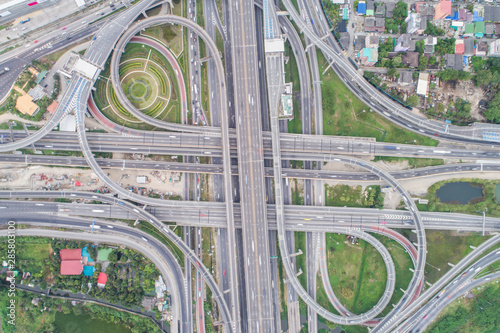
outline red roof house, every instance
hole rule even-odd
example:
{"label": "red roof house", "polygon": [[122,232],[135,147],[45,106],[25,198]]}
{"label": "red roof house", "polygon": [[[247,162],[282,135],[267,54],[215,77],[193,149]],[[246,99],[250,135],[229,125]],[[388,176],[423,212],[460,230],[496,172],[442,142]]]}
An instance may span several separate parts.
{"label": "red roof house", "polygon": [[465,50],[465,45],[463,40],[457,40],[455,44],[455,54],[463,55]]}
{"label": "red roof house", "polygon": [[451,1],[443,0],[435,6],[435,10],[434,19],[437,20],[443,19],[447,16],[451,16]]}
{"label": "red roof house", "polygon": [[61,249],[59,252],[61,260],[61,264],[60,271],[61,275],[80,275],[83,270],[83,265],[81,260],[82,258],[82,249]]}
{"label": "red roof house", "polygon": [[98,281],[97,283],[99,287],[104,287],[107,281],[107,275],[104,273],[100,272],[98,276]]}
{"label": "red roof house", "polygon": [[65,260],[61,262],[61,264],[60,271],[61,275],[79,275],[82,273],[83,269],[83,265],[80,260]]}
{"label": "red roof house", "polygon": [[68,260],[81,260],[82,254],[82,249],[61,249],[59,252],[61,261]]}
{"label": "red roof house", "polygon": [[58,104],[58,102],[54,100],[47,108],[47,112],[48,111],[51,113],[49,114],[53,114],[57,108]]}

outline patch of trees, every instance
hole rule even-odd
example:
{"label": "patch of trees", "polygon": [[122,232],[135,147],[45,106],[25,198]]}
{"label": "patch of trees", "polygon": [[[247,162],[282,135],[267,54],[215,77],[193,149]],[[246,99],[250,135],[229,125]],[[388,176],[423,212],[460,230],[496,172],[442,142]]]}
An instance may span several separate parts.
{"label": "patch of trees", "polygon": [[394,51],[394,38],[387,38],[387,40],[383,43],[379,44],[378,51],[378,60],[380,61],[383,59],[388,57],[388,53]]}
{"label": "patch of trees", "polygon": [[334,23],[340,20],[341,16],[339,14],[340,6],[339,4],[335,4],[330,1],[323,1],[323,7],[328,19],[332,24],[332,25],[336,25]]}
{"label": "patch of trees", "polygon": [[446,69],[435,74],[438,77],[444,81],[454,81],[458,80],[462,81],[466,81],[471,79],[471,75],[470,72],[456,70],[449,68]]}
{"label": "patch of trees", "polygon": [[500,84],[500,58],[489,58],[483,65],[484,69],[478,71],[474,78],[476,86],[483,86],[487,89],[491,91],[494,96],[488,104],[487,109],[483,113],[484,117],[489,121],[495,123],[500,123],[500,94],[499,90]]}
{"label": "patch of trees", "polygon": [[419,103],[419,97],[416,95],[412,95],[408,97],[406,102],[407,104],[408,105],[412,107],[417,106]]}
{"label": "patch of trees", "polygon": [[447,54],[454,54],[455,50],[455,43],[456,39],[454,38],[447,38],[445,39],[438,39],[437,43],[435,46],[435,53],[442,56],[442,55]]}
{"label": "patch of trees", "polygon": [[406,33],[407,28],[407,24],[405,21],[408,15],[408,4],[403,1],[399,1],[396,5],[393,11],[393,19],[386,18],[385,23],[385,28],[386,32],[391,33]]}
{"label": "patch of trees", "polygon": [[461,304],[456,307],[438,320],[428,331],[432,333],[452,332],[467,331],[467,328],[474,327],[475,330],[483,332],[494,331],[500,324],[500,316],[498,316],[498,309],[500,306],[500,288],[494,284],[490,284],[480,291],[467,307]]}
{"label": "patch of trees", "polygon": [[427,67],[429,60],[426,56],[422,55],[420,55],[418,61],[419,62],[418,69],[420,71],[424,71]]}
{"label": "patch of trees", "polygon": [[423,33],[431,36],[442,36],[445,34],[445,30],[441,28],[439,28],[430,22],[428,20],[426,29]]}

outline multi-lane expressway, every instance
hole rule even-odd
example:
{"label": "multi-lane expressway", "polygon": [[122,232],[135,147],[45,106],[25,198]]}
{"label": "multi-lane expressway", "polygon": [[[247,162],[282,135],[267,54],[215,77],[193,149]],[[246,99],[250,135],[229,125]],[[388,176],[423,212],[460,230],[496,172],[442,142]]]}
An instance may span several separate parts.
{"label": "multi-lane expressway", "polygon": [[[485,159],[498,158],[498,152],[486,151],[475,152],[468,151],[466,155],[464,150],[448,149],[424,147],[414,147],[378,144],[371,142],[366,142],[360,143],[353,140],[341,141],[322,137],[318,138],[301,136],[296,137],[292,140],[286,140],[274,138],[274,141],[280,143],[282,149],[278,149],[273,145],[273,155],[270,154],[271,146],[269,141],[269,145],[265,148],[265,134],[261,135],[260,121],[257,121],[257,126],[252,129],[248,128],[248,132],[243,132],[250,123],[250,114],[256,113],[258,119],[259,112],[255,113],[254,103],[255,97],[257,107],[260,105],[259,90],[252,88],[250,94],[248,89],[244,90],[237,87],[235,91],[236,97],[234,104],[238,107],[236,116],[242,111],[242,107],[246,108],[248,120],[243,126],[237,122],[238,130],[236,134],[239,138],[238,143],[238,154],[239,168],[241,173],[239,181],[241,186],[244,182],[243,177],[248,174],[253,175],[254,170],[262,170],[260,173],[261,177],[251,177],[252,181],[256,179],[259,181],[264,179],[264,170],[262,162],[265,157],[274,157],[275,168],[274,176],[278,183],[282,184],[281,176],[288,176],[282,174],[280,167],[275,166],[280,163],[280,156],[284,158],[307,160],[335,161],[342,162],[353,163],[376,173],[378,177],[384,178],[400,192],[411,210],[409,213],[412,217],[414,223],[413,227],[417,227],[419,245],[418,249],[419,251],[416,265],[417,271],[409,288],[411,294],[415,291],[421,279],[421,271],[422,262],[425,258],[425,238],[423,234],[423,227],[420,220],[419,215],[408,195],[394,180],[391,176],[377,169],[373,166],[350,158],[336,157],[331,155],[332,153],[382,155],[384,150],[394,156],[409,156],[408,149],[413,152],[412,156],[443,157],[474,157],[474,159]],[[64,114],[76,107],[78,113],[77,117],[78,125],[79,142],[90,165],[100,178],[106,182],[111,188],[124,197],[146,204],[156,203],[162,206],[179,207],[184,206],[188,207],[193,205],[187,205],[183,203],[176,204],[169,202],[160,202],[155,200],[139,197],[131,194],[118,187],[104,174],[92,155],[92,147],[88,145],[83,120],[83,116],[86,106],[86,98],[90,91],[91,83],[85,78],[76,76],[72,80],[69,93],[65,94],[63,102],[50,122],[41,130],[28,139],[23,139],[20,141],[0,145],[1,151],[20,148],[45,136],[55,125]],[[106,53],[110,46],[114,45],[119,35],[114,33],[115,32],[127,30],[128,25],[138,12],[136,10],[142,6],[148,5],[148,1],[141,1],[139,5],[133,6],[134,10],[128,10],[115,21],[106,26],[107,32],[111,32],[109,36],[99,34],[97,39],[94,44],[85,55],[86,60],[100,67],[106,59],[109,53]],[[236,24],[231,24],[231,35],[234,37],[235,33],[243,38],[239,41],[233,37],[233,62],[236,66],[236,71],[243,71],[241,76],[235,79],[247,78],[252,75],[257,71],[248,71],[245,66],[256,67],[256,63],[249,54],[248,59],[243,59],[238,58],[239,47],[249,50],[254,50],[254,26],[253,15],[245,17],[242,17],[240,21]],[[234,133],[229,132],[227,126],[227,117],[223,117],[222,141],[219,138],[219,145],[214,150],[213,156],[223,156],[224,168],[226,200],[226,217],[230,222],[233,218],[233,209],[232,200],[229,200],[232,196],[230,157],[230,136],[234,136]],[[360,320],[366,320],[369,316],[360,316],[360,319],[347,320],[340,318],[335,318],[329,314],[324,312],[310,301],[297,284],[295,276],[290,267],[290,259],[286,250],[287,248],[285,238],[285,227],[282,219],[277,219],[277,224],[280,243],[280,249],[285,261],[285,267],[292,283],[309,305],[326,318],[333,318],[336,322],[356,323]],[[266,330],[271,327],[264,322],[268,319],[267,315],[272,311],[265,306],[262,310],[261,305],[265,305],[272,298],[265,294],[269,291],[267,286],[262,287],[258,285],[253,287],[248,285],[248,272],[246,269],[247,281],[247,291],[257,290],[259,297],[263,296],[264,302],[260,302],[258,307],[249,311],[249,321],[250,325],[255,325],[261,330]],[[220,130],[211,130],[207,128],[199,129],[181,128],[175,125],[167,125],[166,128],[196,132],[202,132],[201,136],[208,135],[208,139],[203,136],[203,140],[218,139]],[[260,144],[255,146],[251,143],[244,150],[249,149],[257,158],[259,165],[254,168],[252,163],[252,155],[250,154],[250,161],[246,161],[247,155],[241,155],[242,149],[241,142],[243,137],[245,141],[254,138],[254,142],[260,142]],[[229,6],[230,12],[232,17],[231,22],[238,15],[249,12],[253,13],[252,9],[243,8],[244,3],[239,2],[233,6]],[[254,203],[256,197],[258,202],[263,202],[261,190],[252,185],[249,198],[243,198],[243,206],[249,203],[251,198]],[[234,330],[238,326],[239,314],[235,309],[239,304],[237,298],[232,298],[232,325]],[[165,234],[169,234],[168,230],[162,229],[161,224],[154,216],[142,210],[136,213],[143,214],[144,217],[149,217],[150,221]],[[218,72],[219,83],[221,83],[221,107],[224,106],[227,99],[223,94],[226,90],[222,79],[223,73],[219,65]],[[467,138],[463,138],[465,132],[471,132],[468,130],[458,133],[456,129],[450,128],[449,131],[454,131],[453,135],[446,134],[447,137],[458,139],[465,141],[471,141]],[[262,247],[256,252],[261,252],[267,255],[268,243],[266,238],[256,244]],[[282,194],[281,188],[278,197],[278,209],[275,216],[285,215],[281,212],[283,209]],[[252,215],[255,211],[255,203],[251,210],[244,210],[243,218],[248,220],[252,219]],[[207,147],[199,148],[198,146],[196,154],[212,154],[211,148]],[[334,229],[348,230],[353,228],[352,221],[350,227],[348,222],[338,220],[338,222],[343,222],[344,226],[338,226]],[[244,251],[249,254],[251,237],[244,237],[245,246]],[[262,235],[267,235],[267,222],[265,217],[260,225],[263,229]],[[226,324],[230,322],[228,313],[223,311],[223,315]],[[129,151],[142,151],[143,147],[130,147]],[[404,301],[395,309],[398,311],[408,303]],[[317,43],[321,44],[321,40],[318,41],[314,36],[307,35]],[[233,270],[230,275],[232,279],[236,279],[236,274]],[[178,135],[169,134],[170,138],[176,139]],[[231,221],[228,227],[233,231],[234,227]],[[219,302],[225,305],[220,294],[219,295]],[[53,143],[51,148],[56,150],[57,143]],[[386,318],[386,322],[392,320],[393,315]],[[142,133],[143,140],[146,141],[146,134]],[[138,209],[129,207],[129,212]],[[234,264],[230,264],[231,270],[235,269]],[[163,149],[160,153],[166,153],[168,149]],[[265,207],[262,211],[264,217],[266,213]],[[427,121],[423,126],[431,126]],[[230,283],[234,289],[236,283]],[[198,138],[199,145],[200,134],[196,134]],[[206,277],[210,285],[210,277]],[[170,148],[170,152],[175,152],[175,150]],[[260,267],[255,272],[261,272]],[[419,133],[423,131],[428,134],[425,130],[419,130]],[[219,147],[223,147],[222,154],[220,154],[221,148]],[[181,20],[177,23],[186,23]],[[309,218],[304,218],[304,220],[312,220]],[[189,253],[188,248],[183,249]],[[227,311],[227,307],[221,307]],[[410,129],[417,130],[410,126]],[[199,205],[201,208],[206,205]],[[242,24],[238,28],[238,23]],[[273,135],[277,132],[273,130]],[[471,133],[466,133],[466,137]],[[260,140],[264,137],[264,142]],[[79,197],[75,193],[74,197]],[[254,280],[250,282],[254,285]],[[233,291],[233,295],[238,294]],[[244,51],[243,58],[245,58],[245,53]],[[337,57],[334,54],[332,58]],[[253,83],[257,80],[251,80]],[[247,236],[251,234],[246,232]],[[314,212],[318,211],[317,207]],[[248,80],[244,80],[246,84]],[[235,143],[232,147],[236,147]],[[182,243],[178,243],[182,247]],[[195,259],[191,259],[195,263]],[[257,156],[262,154],[262,157]],[[179,144],[181,140],[179,137]],[[261,154],[261,147],[263,151]],[[480,141],[476,139],[472,140]]]}
{"label": "multi-lane expressway", "polygon": [[[223,173],[223,166],[218,164],[183,163],[177,162],[169,162],[142,160],[125,160],[117,159],[99,158],[95,160],[101,168],[111,169],[132,170],[159,170],[192,173],[202,173],[220,175]],[[469,173],[476,176],[480,173],[494,173],[500,171],[500,162],[498,163],[469,163],[441,165],[389,172],[396,179],[407,179],[447,174],[454,175]],[[362,181],[375,182],[380,182],[380,178],[370,173],[326,170],[308,170],[302,169],[282,168],[282,176],[288,178],[308,179]],[[22,155],[4,154],[0,154],[0,162],[7,163],[18,163],[24,165],[81,166],[88,166],[88,162],[85,158],[69,156],[37,155],[26,154]],[[266,177],[273,177],[274,171],[270,166],[264,169]],[[238,169],[238,165],[232,165],[231,170],[233,175],[239,175]],[[52,149],[41,146],[34,145],[38,149]]]}
{"label": "multi-lane expressway", "polygon": [[[320,208],[291,205],[285,205],[286,230],[303,231],[315,230],[327,232],[333,232],[334,228],[355,229],[367,227],[376,230],[383,228],[399,228],[404,229],[413,228],[413,221],[408,211],[390,210],[377,210],[362,208],[325,207]],[[130,219],[136,219],[135,213],[117,206],[102,204],[88,204],[18,201],[9,200],[0,202],[0,208],[6,213],[12,214],[27,209],[41,213],[47,213],[59,215],[87,216],[101,218]],[[181,226],[204,227],[214,227],[221,228],[225,227],[225,213],[223,205],[206,203],[201,202],[196,205],[184,205],[180,201],[178,206],[167,207],[153,206],[146,207],[146,211],[162,221],[175,223]],[[444,213],[422,212],[422,218],[426,229],[465,231],[475,231],[482,230],[483,224],[487,232],[495,232],[500,231],[500,219],[480,216],[450,213]],[[0,191],[0,198],[57,198],[63,193],[70,198],[75,198],[70,194],[86,192],[32,191]],[[276,217],[274,205],[268,205],[269,229],[276,230]],[[241,216],[239,204],[235,204],[235,228],[241,228]],[[94,193],[87,193],[87,197],[93,198]]]}
{"label": "multi-lane expressway", "polygon": [[[280,135],[280,145],[283,159],[311,160],[317,158],[322,161],[325,155],[331,155],[333,160],[334,154],[364,156],[362,155],[428,158],[445,158],[475,160],[488,160],[500,158],[500,152],[495,149],[489,149],[485,147],[468,149],[461,147],[454,148],[449,146],[445,148],[404,144],[392,144],[362,140],[358,140],[354,138],[289,134],[281,134]],[[89,143],[96,149],[113,146],[116,148],[126,146],[130,152],[135,152],[159,153],[175,155],[182,155],[187,154],[199,156],[222,157],[221,138],[200,134],[168,132],[143,132],[136,130],[119,134],[107,133],[88,133]],[[67,150],[71,150],[71,142],[77,143],[77,137],[74,133],[64,132],[50,132],[40,142],[57,143],[66,143]],[[270,137],[264,133],[262,152],[264,158],[272,158],[272,146]],[[236,138],[230,138],[229,142],[231,154],[236,156]],[[22,140],[28,135],[23,131],[14,131],[14,140]],[[9,131],[1,130],[0,134],[5,142],[12,139]],[[162,147],[172,149],[159,152]],[[30,137],[39,132],[30,132]],[[182,149],[186,153],[179,153]],[[64,145],[58,147],[64,149]]]}

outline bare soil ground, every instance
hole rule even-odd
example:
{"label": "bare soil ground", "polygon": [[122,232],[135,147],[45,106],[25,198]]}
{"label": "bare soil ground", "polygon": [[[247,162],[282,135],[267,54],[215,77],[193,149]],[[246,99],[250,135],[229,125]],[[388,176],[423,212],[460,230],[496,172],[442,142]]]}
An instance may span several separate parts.
{"label": "bare soil ground", "polygon": [[[0,163],[0,188],[5,189],[34,189],[50,188],[54,190],[71,190],[94,191],[101,190],[104,185],[90,169],[84,169],[64,168],[41,166],[23,166],[19,164],[5,163]],[[143,187],[155,193],[169,195],[181,195],[183,192],[183,184],[184,174],[175,172],[150,172],[143,170],[127,170],[105,169],[111,179],[125,187]],[[145,184],[137,184],[137,176],[144,175],[148,177],[149,182]],[[81,186],[74,185],[77,181],[81,183]]]}

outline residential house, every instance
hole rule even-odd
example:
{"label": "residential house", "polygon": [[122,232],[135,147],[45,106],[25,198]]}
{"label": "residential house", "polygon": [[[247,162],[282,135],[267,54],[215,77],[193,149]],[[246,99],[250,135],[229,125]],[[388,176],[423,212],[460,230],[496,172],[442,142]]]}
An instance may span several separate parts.
{"label": "residential house", "polygon": [[38,84],[44,79],[48,72],[48,71],[44,69],[45,70],[43,70],[37,75],[37,79],[36,79],[35,83]]}
{"label": "residential house", "polygon": [[415,51],[416,49],[416,40],[412,39],[410,41],[410,46],[408,50],[406,51]]}
{"label": "residential house", "polygon": [[478,38],[482,38],[484,36],[485,30],[485,23],[481,21],[476,21],[478,22],[474,22],[474,36]]}
{"label": "residential house", "polygon": [[406,52],[410,47],[410,41],[411,39],[409,34],[403,34],[397,39],[397,43],[394,50],[396,52]]}
{"label": "residential house", "polygon": [[33,101],[37,101],[44,97],[45,96],[45,92],[44,92],[42,87],[41,86],[37,84],[34,88],[32,88],[28,91],[28,95],[32,97]]}
{"label": "residential house", "polygon": [[400,75],[397,83],[403,86],[407,86],[413,82],[413,72],[411,71],[400,71]]}
{"label": "residential house", "polygon": [[463,8],[460,8],[458,11],[458,20],[461,21],[467,21],[467,13],[468,13],[467,9]]}
{"label": "residential house", "polygon": [[473,20],[473,13],[471,12],[467,12],[467,17],[466,21],[468,22],[472,22]]}
{"label": "residential house", "polygon": [[365,20],[365,31],[368,32],[380,32],[380,33],[385,31],[385,20],[384,18],[366,17]]}
{"label": "residential house", "polygon": [[451,13],[449,16],[445,17],[445,19],[454,21],[458,21],[459,14],[458,11],[456,11],[452,6]]}
{"label": "residential house", "polygon": [[365,49],[365,42],[366,36],[364,35],[357,35],[356,38],[354,46],[354,50],[357,51],[361,51],[364,47]]}
{"label": "residential house", "polygon": [[348,49],[350,45],[350,34],[347,32],[341,32],[340,35],[340,43],[344,49]]}
{"label": "residential house", "polygon": [[418,32],[416,31],[420,29],[420,24],[421,18],[419,13],[410,13],[406,19],[407,27],[407,33],[412,34]]}
{"label": "residential house", "polygon": [[28,70],[32,75],[37,76],[40,74],[35,68],[31,67],[29,67]]}
{"label": "residential house", "polygon": [[495,23],[495,36],[498,36],[496,37],[500,36],[500,23]]}
{"label": "residential house", "polygon": [[378,60],[378,48],[364,48],[362,51],[362,55],[360,58],[361,63],[365,66],[373,66]]}
{"label": "residential house", "polygon": [[376,7],[375,16],[378,17],[385,17],[386,11],[386,5],[383,3],[378,3],[380,4]]}
{"label": "residential house", "polygon": [[98,279],[97,286],[101,289],[105,287],[107,280],[107,275],[105,274],[106,273],[100,272],[98,276]]}
{"label": "residential house", "polygon": [[360,1],[358,4],[357,9],[357,13],[361,15],[365,15],[366,13],[366,5],[365,1]]}
{"label": "residential house", "polygon": [[47,110],[50,114],[54,114],[55,110],[56,111],[58,104],[58,102],[54,100],[47,108]]}
{"label": "residential house", "polygon": [[405,52],[407,53],[402,56],[402,62],[403,64],[412,68],[414,68],[418,67],[419,52]]}
{"label": "residential house", "polygon": [[493,36],[495,32],[495,24],[491,23],[486,23],[485,26],[485,33],[484,37],[489,38],[493,38]]}
{"label": "residential house", "polygon": [[427,7],[428,7],[426,2],[422,1],[421,2],[417,2],[415,5],[416,12],[422,15],[427,15]]}
{"label": "residential house", "polygon": [[416,33],[420,35],[424,34],[424,33],[427,28],[427,17],[425,15],[421,15],[420,20],[419,28],[417,29]]}
{"label": "residential house", "polygon": [[424,54],[433,54],[435,50],[434,45],[425,45],[424,52]]}
{"label": "residential house", "polygon": [[491,57],[496,57],[500,56],[500,39],[498,39],[489,43],[489,54],[487,54]]}
{"label": "residential house", "polygon": [[32,98],[30,95],[26,94],[25,95],[18,97],[16,103],[16,109],[20,111],[23,114],[27,114],[31,116],[35,116],[41,108],[36,104],[34,103]]}
{"label": "residential house", "polygon": [[426,39],[425,37],[424,43],[425,41],[425,45],[430,45],[435,46],[437,43],[437,37],[429,36]]}
{"label": "residential house", "polygon": [[484,21],[489,22],[500,22],[500,7],[498,6],[485,6],[484,9]]}
{"label": "residential house", "polygon": [[481,42],[477,44],[475,49],[474,49],[476,57],[477,56],[485,56],[487,55],[488,47],[488,43],[486,42]]}
{"label": "residential house", "polygon": [[374,16],[375,10],[375,1],[373,0],[367,0],[366,3],[366,16]]}
{"label": "residential house", "polygon": [[393,52],[388,52],[387,58],[392,59],[398,55],[398,54],[399,53],[395,52],[391,51]]}
{"label": "residential house", "polygon": [[464,42],[464,50],[463,55],[466,56],[470,56],[474,55],[474,39],[470,38],[463,40]]}
{"label": "residential house", "polygon": [[393,11],[395,7],[395,3],[393,2],[388,2],[384,5],[386,5],[386,12],[385,17],[390,18],[394,17],[393,16]]}
{"label": "residential house", "polygon": [[455,54],[459,54],[462,55],[464,54],[465,44],[464,46],[464,41],[463,39],[459,39],[455,41]]}
{"label": "residential house", "polygon": [[462,69],[463,71],[463,56],[458,54],[447,54],[443,57],[445,57],[445,64],[446,68],[449,68],[461,71]]}
{"label": "residential house", "polygon": [[426,11],[426,17],[428,21],[432,21],[434,19],[435,13],[435,8],[431,6],[427,6]]}
{"label": "residential house", "polygon": [[474,5],[473,14],[473,21],[476,22],[484,22],[484,7],[481,5],[476,4]]}
{"label": "residential house", "polygon": [[339,20],[339,21],[336,28],[337,32],[342,33],[342,32],[346,32],[347,30],[347,21],[345,20]]}
{"label": "residential house", "polygon": [[434,8],[434,19],[436,20],[440,20],[445,18],[446,17],[451,15],[451,1],[447,0],[441,0]]}
{"label": "residential house", "polygon": [[425,72],[420,72],[419,75],[417,87],[417,95],[426,96],[427,96],[429,88],[430,81],[429,80],[429,73]]}
{"label": "residential house", "polygon": [[460,27],[460,31],[463,31],[463,26],[464,28],[465,23],[461,21],[453,21],[451,22],[451,26],[456,32]]}
{"label": "residential house", "polygon": [[373,34],[367,34],[365,38],[365,47],[368,48],[378,48],[379,46],[379,39],[378,35],[371,33]]}
{"label": "residential house", "polygon": [[349,4],[341,4],[339,10],[339,16],[341,16],[343,20],[349,20],[350,9]]}
{"label": "residential house", "polygon": [[61,261],[60,272],[61,275],[79,275],[83,272],[82,255],[82,249],[60,249],[59,253]]}
{"label": "residential house", "polygon": [[465,26],[463,36],[466,37],[472,37],[474,34],[474,23],[467,23],[469,24],[465,24]]}

